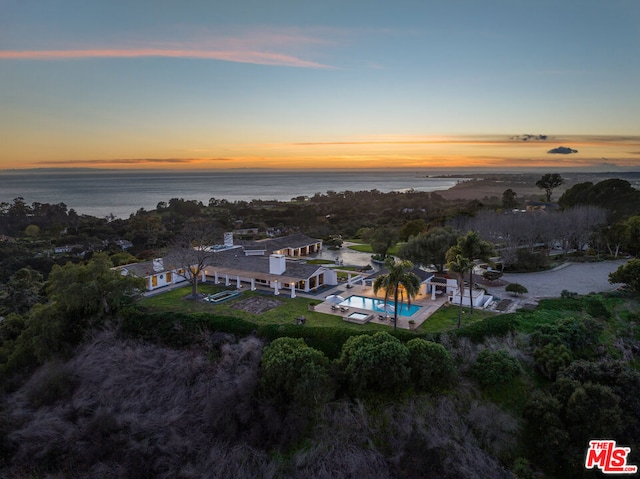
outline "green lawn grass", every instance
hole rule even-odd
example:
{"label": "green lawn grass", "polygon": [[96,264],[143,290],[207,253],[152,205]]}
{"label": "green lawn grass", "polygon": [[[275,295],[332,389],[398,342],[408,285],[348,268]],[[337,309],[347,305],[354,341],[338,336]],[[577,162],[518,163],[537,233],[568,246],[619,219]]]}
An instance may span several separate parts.
{"label": "green lawn grass", "polygon": [[[260,292],[244,291],[241,295],[219,304],[212,304],[202,301],[195,301],[184,298],[192,292],[190,286],[186,286],[143,299],[139,305],[149,310],[166,311],[172,311],[184,313],[210,313],[223,316],[236,317],[249,321],[258,325],[271,325],[296,324],[296,318],[303,315],[306,320],[306,325],[313,327],[337,327],[351,330],[364,331],[376,331],[389,330],[387,326],[369,323],[363,325],[346,322],[337,316],[309,310],[309,303],[315,300],[301,297],[290,298],[288,294],[283,294],[279,296],[267,295],[268,298],[277,300],[280,304],[276,307],[261,314],[253,314],[243,310],[231,307],[242,300],[255,296],[265,296]],[[211,294],[227,289],[219,286],[205,284],[199,286],[199,292],[205,294]]]}
{"label": "green lawn grass", "polygon": [[[183,313],[210,313],[223,316],[236,317],[252,322],[258,325],[268,325],[295,324],[297,316],[305,316],[307,325],[315,327],[337,327],[351,330],[366,331],[389,331],[388,326],[369,323],[363,325],[346,322],[337,316],[309,310],[309,302],[317,301],[302,297],[290,298],[288,294],[284,293],[277,297],[269,294],[265,297],[276,299],[280,304],[276,307],[261,314],[253,314],[243,310],[231,307],[242,300],[256,295],[263,296],[261,292],[243,291],[241,295],[219,304],[212,304],[202,301],[194,301],[186,298],[191,292],[191,286],[186,286],[145,298],[141,301],[140,305],[152,311],[173,311]],[[458,307],[454,305],[444,305],[416,329],[417,334],[437,333],[456,329],[458,320]],[[469,308],[463,308],[462,327],[496,314],[475,308],[471,315]],[[199,294],[213,294],[228,289],[219,285],[203,284],[198,287]]]}
{"label": "green lawn grass", "polygon": [[[455,305],[443,305],[431,316],[424,321],[416,330],[418,334],[443,332],[457,328],[459,307]],[[495,315],[496,313],[486,311],[475,308],[472,315],[469,308],[463,307],[463,311],[461,323],[461,328],[472,323],[486,318]]]}
{"label": "green lawn grass", "polygon": [[[370,244],[357,244],[348,246],[349,249],[360,252],[373,254],[374,253]],[[400,245],[395,245],[388,250],[388,255],[397,255],[398,251],[399,251]]]}
{"label": "green lawn grass", "polygon": [[370,244],[355,244],[357,245],[352,245],[348,246],[348,248],[355,251],[373,254],[373,252],[372,248]]}

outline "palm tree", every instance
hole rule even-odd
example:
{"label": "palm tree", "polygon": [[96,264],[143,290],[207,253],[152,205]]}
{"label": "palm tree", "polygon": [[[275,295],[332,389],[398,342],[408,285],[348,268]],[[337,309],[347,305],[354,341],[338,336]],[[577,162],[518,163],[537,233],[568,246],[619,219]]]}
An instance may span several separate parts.
{"label": "palm tree", "polygon": [[[482,240],[477,231],[468,231],[466,235],[459,237],[456,245],[450,248],[447,254],[447,260],[451,263],[456,261],[456,257],[460,255],[472,262],[477,259],[488,260],[490,256],[495,252],[492,243]],[[473,296],[472,298],[474,280],[473,263],[469,269],[469,287],[470,309],[471,314],[473,314]]]}
{"label": "palm tree", "polygon": [[404,260],[396,262],[394,258],[386,258],[384,265],[389,273],[378,276],[375,280],[373,286],[374,293],[377,293],[381,288],[385,290],[384,300],[385,304],[392,295],[394,302],[394,330],[397,330],[397,325],[398,305],[399,301],[404,301],[406,293],[407,304],[411,305],[411,298],[416,297],[419,291],[421,282],[419,278],[415,273],[411,272],[413,265],[410,261]]}
{"label": "palm tree", "polygon": [[451,261],[447,264],[448,270],[456,274],[457,278],[460,299],[458,321],[457,328],[460,328],[461,324],[462,310],[462,306],[464,287],[464,275],[468,270],[472,269],[472,262],[467,258],[457,253],[454,260]]}

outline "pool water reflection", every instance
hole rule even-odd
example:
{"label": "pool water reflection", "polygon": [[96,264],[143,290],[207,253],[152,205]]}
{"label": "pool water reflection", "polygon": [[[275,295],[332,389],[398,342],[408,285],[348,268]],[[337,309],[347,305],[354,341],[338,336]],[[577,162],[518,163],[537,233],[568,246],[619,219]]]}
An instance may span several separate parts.
{"label": "pool water reflection", "polygon": [[[355,295],[352,295],[338,305],[341,306],[358,308],[391,315],[393,310],[385,311],[385,301],[376,298],[372,298]],[[421,306],[411,305],[410,306],[405,303],[398,303],[398,315],[406,317],[411,316],[420,310]],[[387,301],[388,308],[394,305],[392,301]]]}

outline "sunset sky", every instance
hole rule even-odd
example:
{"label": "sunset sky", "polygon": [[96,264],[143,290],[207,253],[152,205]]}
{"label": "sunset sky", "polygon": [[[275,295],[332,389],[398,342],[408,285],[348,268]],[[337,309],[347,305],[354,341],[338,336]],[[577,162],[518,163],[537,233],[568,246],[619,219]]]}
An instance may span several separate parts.
{"label": "sunset sky", "polygon": [[640,170],[640,0],[421,0],[417,1],[197,0],[0,0],[0,169],[58,167],[137,168],[249,168],[405,167],[417,168],[547,167]]}

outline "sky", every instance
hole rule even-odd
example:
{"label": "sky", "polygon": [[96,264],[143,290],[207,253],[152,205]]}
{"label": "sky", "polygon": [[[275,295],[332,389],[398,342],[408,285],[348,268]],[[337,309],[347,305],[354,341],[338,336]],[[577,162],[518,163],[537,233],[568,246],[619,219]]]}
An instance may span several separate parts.
{"label": "sky", "polygon": [[548,167],[613,171],[640,169],[640,0],[423,0],[417,1],[335,0],[0,0],[0,169],[65,167],[206,169],[215,168],[515,168]]}

